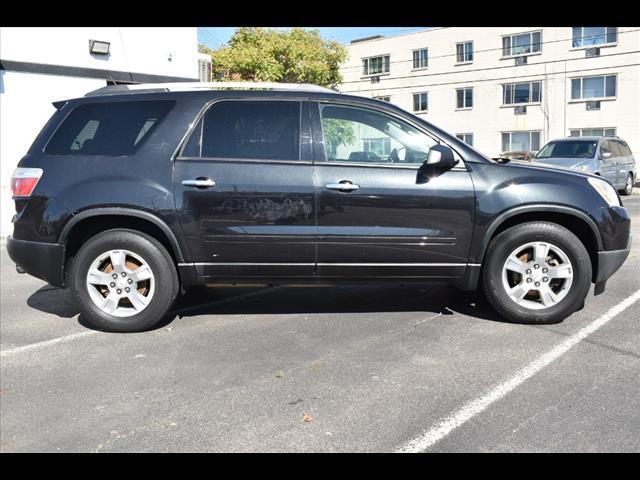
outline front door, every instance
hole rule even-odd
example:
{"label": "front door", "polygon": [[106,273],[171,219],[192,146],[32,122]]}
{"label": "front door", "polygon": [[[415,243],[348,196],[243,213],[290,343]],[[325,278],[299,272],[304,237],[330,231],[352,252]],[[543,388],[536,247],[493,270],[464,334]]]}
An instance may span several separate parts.
{"label": "front door", "polygon": [[421,167],[429,148],[440,141],[393,114],[367,107],[320,103],[314,111],[314,127],[321,132],[320,148],[314,150],[317,160],[314,166],[316,194],[318,199],[318,274],[323,277],[380,278],[407,277],[426,278],[463,276],[466,267],[473,225],[474,191],[469,173],[462,162],[452,170],[441,172],[424,171]]}
{"label": "front door", "polygon": [[614,154],[613,148],[608,140],[601,141],[599,156],[599,168],[601,175],[613,184],[614,186],[618,184],[617,160]]}
{"label": "front door", "polygon": [[200,275],[211,282],[267,276],[284,277],[304,277],[313,275],[315,264],[315,238],[314,193],[308,105],[300,101],[240,100],[226,100],[213,103],[198,122],[184,148],[176,160],[174,170],[174,190],[177,213],[192,256],[188,261],[195,263]]}

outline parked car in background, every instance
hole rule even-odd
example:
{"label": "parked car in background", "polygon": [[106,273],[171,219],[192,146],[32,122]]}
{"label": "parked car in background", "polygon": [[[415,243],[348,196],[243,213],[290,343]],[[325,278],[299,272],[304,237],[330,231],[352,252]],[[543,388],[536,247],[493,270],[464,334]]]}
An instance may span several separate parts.
{"label": "parked car in background", "polygon": [[473,291],[479,286],[498,313],[513,321],[540,323],[557,322],[581,308],[592,283],[601,294],[609,277],[621,266],[630,252],[630,217],[610,183],[592,175],[538,166],[528,162],[495,162],[437,126],[387,102],[346,95],[322,87],[279,84],[201,84],[109,86],[79,98],[55,102],[56,111],[20,162],[11,181],[16,210],[13,235],[7,239],[7,250],[18,269],[58,286],[70,287],[86,322],[101,330],[137,331],[151,328],[168,315],[180,290],[194,286],[229,284],[284,284],[400,282],[438,282]]}
{"label": "parked car in background", "polygon": [[635,160],[629,147],[625,141],[616,137],[573,137],[550,141],[536,154],[533,160],[538,163],[567,168],[600,176],[608,180],[622,195],[631,195],[635,179],[637,178]]}
{"label": "parked car in background", "polygon": [[535,154],[535,152],[527,151],[511,151],[505,152],[500,154],[500,158],[512,160],[519,160],[530,161]]}

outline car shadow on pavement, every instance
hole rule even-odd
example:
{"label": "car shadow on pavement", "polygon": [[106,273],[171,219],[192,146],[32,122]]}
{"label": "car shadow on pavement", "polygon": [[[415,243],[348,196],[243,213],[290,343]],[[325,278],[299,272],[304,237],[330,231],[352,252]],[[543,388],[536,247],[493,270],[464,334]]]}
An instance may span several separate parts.
{"label": "car shadow on pavement", "polygon": [[[510,323],[495,312],[480,295],[474,292],[463,292],[447,286],[431,285],[346,286],[303,288],[272,287],[268,288],[200,288],[191,290],[179,297],[171,314],[152,328],[154,330],[165,327],[177,319],[207,315],[256,315],[346,313],[422,312],[428,315],[464,315],[487,321]],[[69,290],[44,286],[28,297],[27,304],[33,309],[63,318],[73,318],[79,314],[79,309]],[[86,328],[94,329],[80,314],[77,321]]]}
{"label": "car shadow on pavement", "polygon": [[263,314],[267,315],[288,314],[312,314],[410,312],[420,312],[447,315],[462,314],[485,320],[508,323],[493,310],[480,295],[474,292],[462,292],[452,287],[436,285],[376,286],[342,286],[311,288],[291,288],[281,287],[246,290],[240,294],[236,294],[239,300],[235,301],[215,289],[199,289],[194,292],[189,292],[178,300],[174,309],[178,318],[205,315],[230,315]]}

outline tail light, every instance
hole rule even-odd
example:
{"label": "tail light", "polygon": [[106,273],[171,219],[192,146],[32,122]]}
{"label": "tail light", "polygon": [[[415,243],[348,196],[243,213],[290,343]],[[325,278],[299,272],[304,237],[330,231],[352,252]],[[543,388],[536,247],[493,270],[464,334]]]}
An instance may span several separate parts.
{"label": "tail light", "polygon": [[14,197],[30,197],[43,173],[43,170],[39,168],[16,168],[11,179],[11,189]]}

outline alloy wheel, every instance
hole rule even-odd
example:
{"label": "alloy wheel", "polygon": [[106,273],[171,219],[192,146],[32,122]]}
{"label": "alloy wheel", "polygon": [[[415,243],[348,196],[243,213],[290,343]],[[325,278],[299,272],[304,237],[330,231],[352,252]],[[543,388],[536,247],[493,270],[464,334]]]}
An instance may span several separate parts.
{"label": "alloy wheel", "polygon": [[556,245],[546,242],[530,242],[513,250],[504,263],[502,271],[503,287],[513,302],[525,308],[535,310],[548,308],[558,304],[568,293],[572,285],[574,272],[571,262],[565,252]]}

